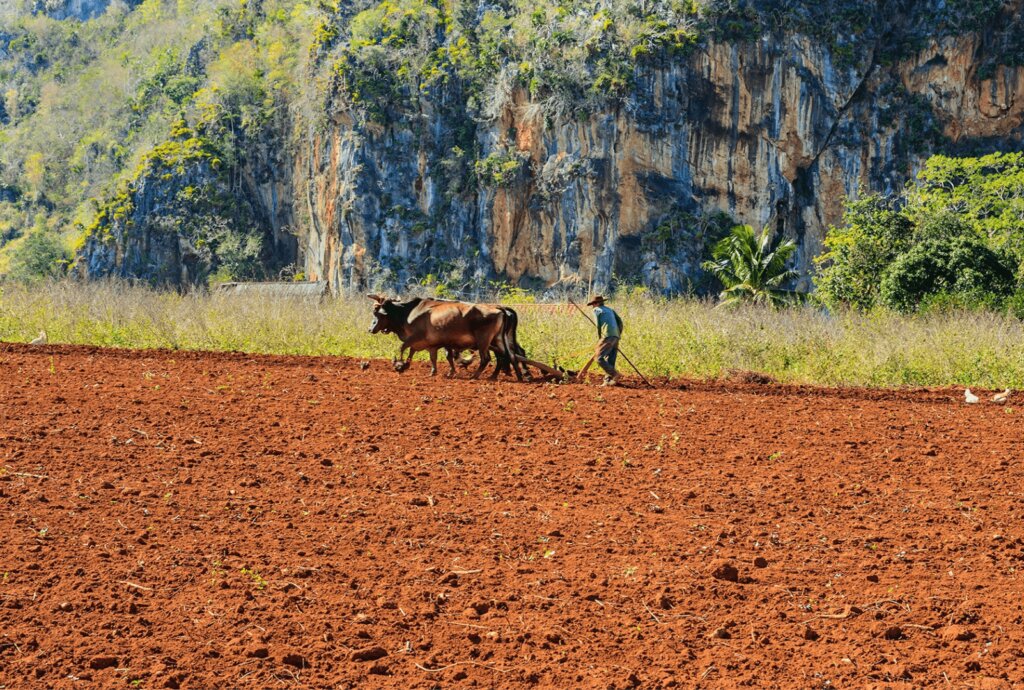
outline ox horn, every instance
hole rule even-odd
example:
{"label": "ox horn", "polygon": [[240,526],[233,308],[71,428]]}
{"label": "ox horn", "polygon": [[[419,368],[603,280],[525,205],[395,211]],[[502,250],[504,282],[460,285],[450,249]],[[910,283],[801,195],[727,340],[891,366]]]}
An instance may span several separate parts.
{"label": "ox horn", "polygon": [[378,303],[382,303],[387,299],[381,295],[375,294],[368,294],[367,297],[372,300],[376,301]]}

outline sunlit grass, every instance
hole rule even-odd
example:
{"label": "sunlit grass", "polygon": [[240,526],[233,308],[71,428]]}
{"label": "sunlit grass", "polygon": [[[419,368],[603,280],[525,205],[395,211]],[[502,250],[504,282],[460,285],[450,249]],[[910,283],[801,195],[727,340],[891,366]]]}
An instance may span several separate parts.
{"label": "sunlit grass", "polygon": [[[610,301],[626,322],[621,348],[647,376],[717,377],[733,369],[765,372],[781,381],[841,385],[969,385],[992,388],[1024,388],[1024,328],[1018,319],[998,314],[974,312],[904,316],[886,312],[829,314],[809,306],[777,311],[762,307],[716,308],[708,302],[686,299],[664,301],[635,295]],[[45,329],[51,342],[134,348],[164,348],[384,358],[397,354],[398,340],[392,335],[369,335],[371,303],[362,296],[313,302],[256,295],[176,294],[111,283],[55,283],[32,286],[5,284],[0,295],[0,341],[26,342]],[[596,338],[594,327],[575,309],[521,303],[519,337],[531,358],[577,368],[585,361]]]}

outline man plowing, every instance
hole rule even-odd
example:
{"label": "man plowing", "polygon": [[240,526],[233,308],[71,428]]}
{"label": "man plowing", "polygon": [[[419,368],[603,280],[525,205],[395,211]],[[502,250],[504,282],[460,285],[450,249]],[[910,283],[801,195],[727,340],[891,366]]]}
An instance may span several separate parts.
{"label": "man plowing", "polygon": [[587,372],[595,360],[606,374],[602,386],[617,386],[620,376],[615,367],[618,351],[618,346],[623,328],[623,323],[617,312],[605,305],[603,296],[598,295],[592,298],[586,305],[593,307],[598,331],[599,340],[594,354],[579,373],[576,381],[583,381]]}

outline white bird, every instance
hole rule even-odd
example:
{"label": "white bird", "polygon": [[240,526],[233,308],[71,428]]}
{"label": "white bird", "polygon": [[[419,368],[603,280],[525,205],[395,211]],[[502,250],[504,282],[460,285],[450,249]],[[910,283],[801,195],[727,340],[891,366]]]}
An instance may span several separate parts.
{"label": "white bird", "polygon": [[40,331],[38,337],[32,340],[29,344],[34,345],[39,345],[46,344],[47,338],[45,331]]}
{"label": "white bird", "polygon": [[993,403],[1003,403],[1007,402],[1011,393],[1011,389],[1006,389],[1001,393],[996,393],[992,398]]}
{"label": "white bird", "polygon": [[971,392],[969,388],[965,390],[965,403],[970,404],[974,404],[979,402],[979,397]]}

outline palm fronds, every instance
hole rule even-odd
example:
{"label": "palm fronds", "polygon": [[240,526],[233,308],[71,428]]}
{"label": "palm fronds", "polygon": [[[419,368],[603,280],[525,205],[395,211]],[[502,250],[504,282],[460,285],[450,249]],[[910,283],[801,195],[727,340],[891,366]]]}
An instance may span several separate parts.
{"label": "palm fronds", "polygon": [[730,234],[715,244],[712,250],[713,260],[704,262],[701,267],[713,274],[723,283],[724,289],[720,294],[721,304],[726,305],[747,302],[780,306],[792,301],[794,293],[781,287],[787,282],[797,277],[797,272],[786,268],[787,263],[797,249],[796,243],[791,240],[783,240],[772,250],[769,233],[765,230],[758,237],[750,225],[738,225],[733,228]]}

